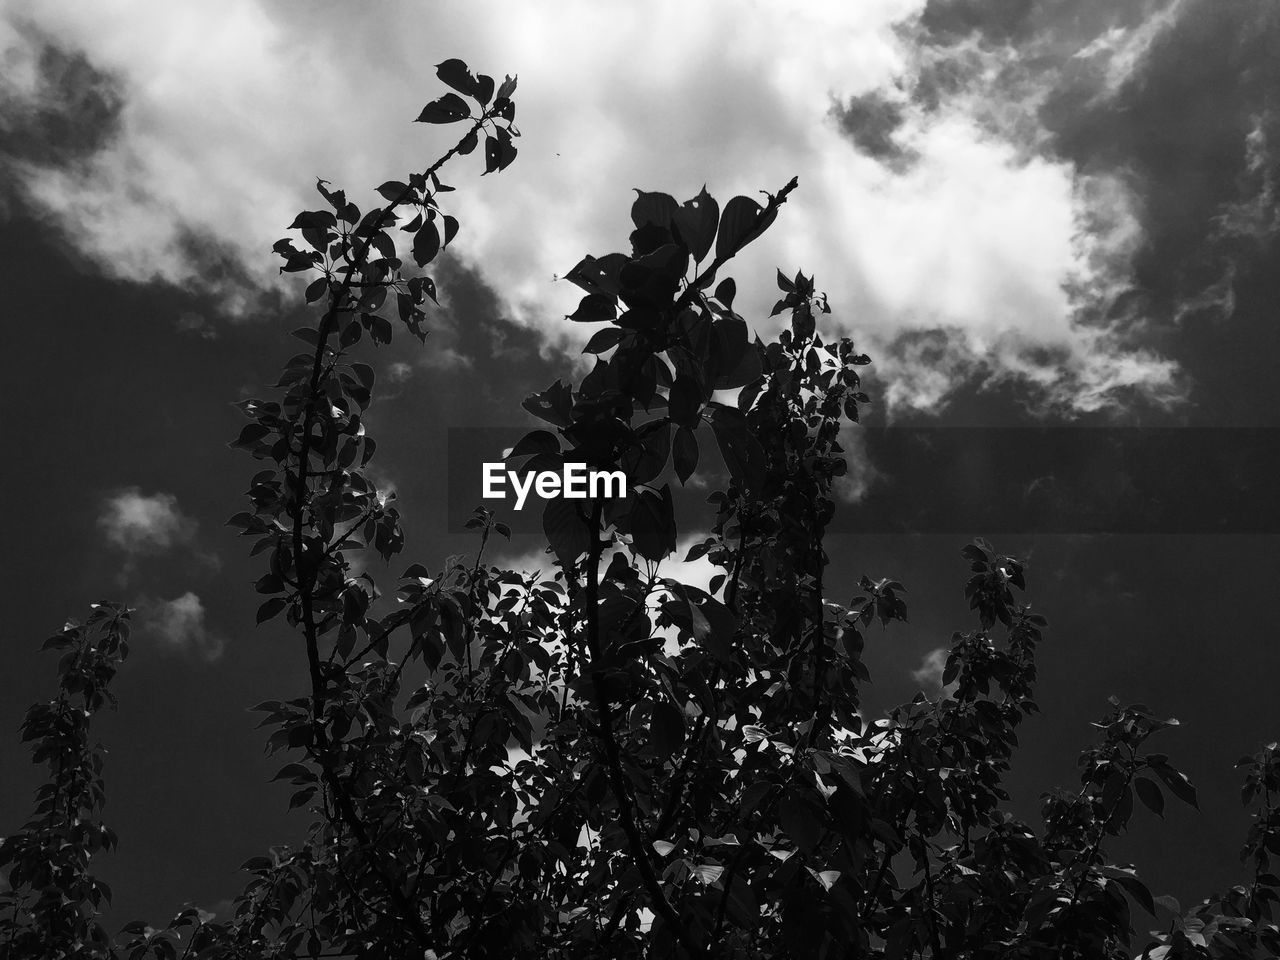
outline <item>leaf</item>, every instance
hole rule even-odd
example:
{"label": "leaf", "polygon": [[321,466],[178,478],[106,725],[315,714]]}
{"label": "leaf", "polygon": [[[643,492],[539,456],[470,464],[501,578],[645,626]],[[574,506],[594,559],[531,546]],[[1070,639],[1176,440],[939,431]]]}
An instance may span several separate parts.
{"label": "leaf", "polygon": [[478,83],[465,62],[456,58],[449,58],[436,66],[436,72],[439,79],[450,87],[468,96],[476,96],[478,92]]}
{"label": "leaf", "polygon": [[752,237],[763,210],[757,202],[746,196],[735,196],[726,205],[722,214],[716,244],[716,257],[723,260],[732,256],[748,243]]}
{"label": "leaf", "polygon": [[757,341],[748,345],[742,353],[733,369],[718,374],[713,385],[715,389],[736,389],[758,381],[763,373],[763,349]]}
{"label": "leaf", "polygon": [[773,790],[775,785],[765,780],[757,780],[751,784],[744,790],[741,800],[741,816],[747,817],[766,800],[768,796]]}
{"label": "leaf", "polygon": [[434,222],[427,222],[415,234],[413,242],[413,253],[414,259],[418,266],[422,267],[435,258],[440,248],[440,235]]}
{"label": "leaf", "polygon": [[256,624],[261,624],[271,619],[282,611],[289,604],[286,598],[277,597],[269,600],[262,604],[259,608],[256,615]]}
{"label": "leaf", "polygon": [[711,341],[714,348],[715,366],[717,373],[721,375],[736,368],[751,345],[747,323],[735,315],[719,317],[713,323],[713,334]]}
{"label": "leaf", "polygon": [[317,787],[311,786],[302,789],[293,794],[289,802],[289,809],[291,809],[302,806],[308,802],[313,797],[317,791]]}
{"label": "leaf", "polygon": [[1198,810],[1198,805],[1196,789],[1185,775],[1165,763],[1159,764],[1152,763],[1151,768],[1161,779],[1175,796]]}
{"label": "leaf", "polygon": [[485,144],[486,174],[503,170],[514,160],[518,151],[508,138],[501,136],[504,131],[498,127],[500,136],[495,137],[491,136],[486,138]]}
{"label": "leaf", "polygon": [[470,117],[470,109],[464,100],[455,93],[449,93],[425,106],[415,122],[423,122],[439,124],[444,123],[450,123]]}
{"label": "leaf", "polygon": [[576,322],[593,322],[612,321],[616,319],[616,303],[613,297],[602,294],[591,293],[583,297],[574,313],[568,316],[569,320]]}
{"label": "leaf", "polygon": [[668,855],[676,848],[676,844],[666,841],[653,841],[652,847],[660,856],[664,857]]}
{"label": "leaf", "polygon": [[623,454],[620,465],[632,484],[647,484],[660,475],[665,466],[670,455],[671,425],[667,420],[645,423],[636,433],[638,444],[630,447]]}
{"label": "leaf", "polygon": [[409,187],[403,182],[391,180],[383,183],[377,188],[377,192],[386,200],[390,203],[394,203],[401,197],[406,195]]}
{"label": "leaf", "polygon": [[686,731],[684,712],[664,697],[654,701],[651,728],[652,745],[656,756],[661,759],[672,758],[683,745]]}
{"label": "leaf", "polygon": [[362,314],[362,319],[368,326],[371,338],[376,342],[386,344],[392,341],[392,328],[390,322],[378,314]]}
{"label": "leaf", "polygon": [[632,507],[630,515],[630,530],[634,549],[641,557],[658,562],[675,550],[676,529],[674,519],[674,512],[669,485],[664,484],[660,495],[650,490],[641,490]]}
{"label": "leaf", "polygon": [[732,303],[736,294],[736,286],[735,281],[731,278],[726,278],[717,285],[714,294],[715,298],[728,309],[732,309]]}
{"label": "leaf", "polygon": [[670,390],[668,401],[669,408],[668,415],[673,422],[682,427],[695,428],[701,420],[702,387],[694,375],[686,372],[680,372]]}
{"label": "leaf", "polygon": [[647,192],[636,189],[637,197],[631,209],[631,217],[635,227],[641,228],[649,223],[662,228],[669,227],[678,208],[678,204],[670,195],[659,192]]}
{"label": "leaf", "polygon": [[291,762],[282,767],[272,779],[272,782],[287,778],[303,782],[314,782],[316,778],[314,771],[302,763],[296,762]]}
{"label": "leaf", "polygon": [[567,427],[571,421],[572,403],[572,389],[558,379],[549,387],[540,393],[531,395],[522,402],[523,408],[543,420],[562,427]]}
{"label": "leaf", "polygon": [[1155,814],[1162,817],[1165,805],[1163,793],[1154,782],[1145,778],[1136,778],[1135,785],[1137,794],[1142,802]]}
{"label": "leaf", "polygon": [[629,262],[629,258],[620,253],[614,253],[598,258],[587,255],[562,278],[574,284],[587,293],[601,293],[616,297],[621,292],[620,275],[621,271]]}
{"label": "leaf", "polygon": [[783,274],[778,268],[776,282],[779,289],[784,292],[795,292],[795,286],[793,282]]}
{"label": "leaf", "polygon": [[695,263],[699,262],[705,258],[711,247],[715,237],[719,216],[719,207],[716,201],[708,194],[704,185],[698,196],[687,202],[674,212],[672,219],[681,239],[689,249]]}
{"label": "leaf", "polygon": [[787,794],[779,804],[779,816],[781,825],[784,831],[796,844],[801,850],[807,853],[813,850],[821,839],[822,828],[820,814],[815,807],[792,794]]}
{"label": "leaf", "polygon": [[242,430],[237,440],[232,443],[231,447],[253,447],[271,432],[267,426],[254,422],[246,425]]}
{"label": "leaf", "polygon": [[329,282],[327,277],[321,276],[307,285],[304,294],[304,298],[307,303],[313,303],[320,299],[328,289]]}
{"label": "leaf", "polygon": [[675,434],[673,448],[673,461],[676,474],[682,485],[686,483],[695,471],[698,463],[699,453],[695,432],[688,427],[680,426]]}
{"label": "leaf", "polygon": [[812,868],[806,867],[807,872],[823,887],[824,891],[829,892],[834,885],[840,878],[841,872],[837,870],[814,871]]}
{"label": "leaf", "polygon": [[738,410],[722,407],[713,407],[712,425],[713,431],[725,462],[733,477],[745,483],[749,489],[759,489],[763,468],[764,452],[758,440],[747,430],[745,416]]}
{"label": "leaf", "polygon": [[290,225],[289,229],[298,229],[303,230],[308,229],[324,231],[336,227],[337,219],[331,211],[305,211],[298,214]]}
{"label": "leaf", "polygon": [[1143,882],[1133,873],[1115,866],[1103,865],[1098,868],[1101,875],[1115,881],[1151,916],[1156,917],[1155,903],[1149,890]]}
{"label": "leaf", "polygon": [[523,436],[515,445],[505,459],[510,460],[518,457],[542,454],[558,455],[560,451],[560,443],[558,437],[546,430],[534,430]]}
{"label": "leaf", "polygon": [[695,877],[701,882],[706,885],[714,884],[720,877],[723,873],[725,868],[721,865],[707,864],[698,864],[691,867],[691,875]]}
{"label": "leaf", "polygon": [[574,501],[558,497],[548,501],[543,513],[543,530],[552,549],[564,564],[570,564],[590,547],[590,534],[584,521],[579,515]]}
{"label": "leaf", "polygon": [[596,331],[583,349],[583,353],[599,354],[613,348],[622,340],[626,333],[623,329],[611,326]]}

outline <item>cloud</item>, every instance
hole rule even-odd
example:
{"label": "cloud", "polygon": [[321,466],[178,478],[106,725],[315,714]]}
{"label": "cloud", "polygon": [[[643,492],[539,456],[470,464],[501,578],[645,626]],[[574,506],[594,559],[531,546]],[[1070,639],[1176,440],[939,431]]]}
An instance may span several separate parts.
{"label": "cloud", "polygon": [[210,662],[220,658],[225,648],[225,640],[210,630],[205,623],[205,608],[198,595],[189,591],[172,600],[162,601],[147,599],[139,603],[142,632],[158,642],[162,649],[193,655]]}
{"label": "cloud", "polygon": [[430,369],[446,370],[471,369],[474,364],[473,359],[450,345],[428,350],[422,360],[422,365]]}
{"label": "cloud", "polygon": [[945,647],[939,647],[930,651],[923,657],[919,666],[912,671],[912,679],[921,684],[936,687],[944,695],[948,695],[956,689],[954,683],[944,687],[942,682],[947,659],[950,651]]}
{"label": "cloud", "polygon": [[98,521],[110,543],[131,555],[163,552],[177,545],[189,543],[194,536],[197,525],[196,521],[180,512],[175,495],[160,492],[144,496],[137,486],[128,488],[105,500]]}
{"label": "cloud", "polygon": [[0,115],[0,153],[10,160],[73,162],[106,146],[116,132],[123,100],[115,79],[95,67],[81,50],[68,50],[29,21],[12,16],[0,21],[0,49],[4,50],[4,69],[0,73],[0,91],[7,101]]}
{"label": "cloud", "polygon": [[212,340],[218,338],[218,330],[204,315],[195,311],[183,311],[175,322],[175,329],[184,334],[196,335],[204,339]]}
{"label": "cloud", "polygon": [[[562,320],[575,306],[575,289],[551,282],[583,256],[625,246],[631,186],[693,196],[705,181],[720,201],[801,179],[774,228],[739,259],[739,307],[752,319],[767,315],[773,266],[814,272],[837,310],[834,320],[876,358],[892,407],[939,410],[961,389],[1014,383],[1062,414],[1121,408],[1138,399],[1173,407],[1186,396],[1184,377],[1153,335],[1147,312],[1114,310],[1119,292],[1136,286],[1134,260],[1148,238],[1150,212],[1121,162],[1065,150],[1051,108],[1080,116],[1138,87],[1161,43],[1181,24],[1187,3],[1084,4],[1079,15],[1045,12],[1026,2],[878,0],[857,4],[756,4],[658,2],[625,9],[578,0],[546,8],[481,2],[466,7],[292,7],[236,0],[208,8],[141,0],[105,7],[46,0],[24,22],[11,12],[0,37],[7,66],[5,120],[47,131],[72,88],[99,90],[89,136],[72,164],[52,150],[6,161],[20,197],[62,228],[81,253],[113,276],[180,285],[218,297],[224,313],[241,314],[283,283],[267,250],[301,205],[318,205],[309,178],[322,175],[367,201],[370,186],[415,168],[448,144],[449,130],[406,123],[439,88],[431,64],[454,55],[489,73],[519,73],[520,156],[512,170],[477,184],[475,164],[450,169],[445,178],[464,188],[444,198],[463,223],[453,251],[494,289],[505,315],[571,352],[591,330]],[[437,362],[458,367],[471,359],[447,343]],[[359,63],[363,82],[354,87],[339,63]],[[42,64],[58,57],[86,66],[60,72]]]}
{"label": "cloud", "polygon": [[197,521],[182,512],[174,495],[162,492],[146,495],[137,486],[132,486],[104,499],[99,513],[98,524],[110,544],[125,553],[125,558],[117,576],[117,582],[124,587],[136,571],[141,557],[156,556],[178,550],[184,551],[205,572],[219,570],[222,562],[216,553],[199,548],[196,543]]}
{"label": "cloud", "polygon": [[887,477],[871,460],[865,437],[860,428],[850,424],[842,424],[839,440],[847,466],[846,473],[833,481],[832,490],[839,502],[846,504],[855,504],[861,501],[876,484],[884,481]]}
{"label": "cloud", "polygon": [[397,361],[390,363],[387,369],[387,375],[389,380],[393,383],[403,383],[412,377],[414,368],[411,364],[401,361]]}
{"label": "cloud", "polygon": [[1101,33],[1073,55],[1072,59],[1097,63],[1097,76],[1101,78],[1100,89],[1093,102],[1114,98],[1130,82],[1140,76],[1140,70],[1153,46],[1175,23],[1185,0],[1172,0],[1162,7],[1158,7],[1146,18],[1136,23],[1114,26]]}
{"label": "cloud", "polygon": [[833,107],[834,114],[841,127],[858,148],[869,156],[887,164],[904,164],[914,156],[898,142],[895,135],[903,123],[905,110],[902,100],[878,89],[864,94],[853,96]]}

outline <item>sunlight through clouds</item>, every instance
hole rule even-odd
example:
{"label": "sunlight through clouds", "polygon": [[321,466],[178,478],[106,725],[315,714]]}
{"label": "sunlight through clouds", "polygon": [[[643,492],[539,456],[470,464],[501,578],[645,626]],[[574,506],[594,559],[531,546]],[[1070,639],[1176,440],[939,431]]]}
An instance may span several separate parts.
{"label": "sunlight through clouds", "polygon": [[[764,332],[774,266],[813,273],[835,306],[835,322],[875,356],[891,408],[938,410],[965,381],[1029,384],[1062,411],[1104,409],[1125,389],[1171,405],[1183,396],[1176,367],[1140,340],[1142,318],[1090,325],[1089,302],[1128,278],[1133,242],[1102,262],[1088,224],[1102,212],[1124,220],[1111,229],[1141,239],[1140,210],[1081,185],[1083,175],[1071,163],[1042,152],[1034,111],[1053,79],[986,89],[981,78],[1017,61],[1011,48],[933,47],[919,38],[922,0],[845,4],[666,2],[628,7],[577,2],[545,7],[489,3],[441,9],[386,2],[361,8],[238,0],[203,8],[144,0],[101,6],[50,0],[35,10],[6,9],[1,39],[8,125],[46,115],[68,95],[43,75],[49,49],[79,52],[120,105],[102,116],[103,135],[71,160],[6,159],[22,201],[54,218],[83,255],[113,276],[208,291],[232,319],[268,311],[283,283],[269,250],[299,205],[319,205],[308,179],[322,175],[368,203],[367,187],[417,167],[444,146],[450,131],[407,123],[439,89],[432,64],[457,55],[485,73],[518,73],[519,158],[512,171],[477,184],[475,163],[454,168],[447,178],[466,185],[451,208],[464,224],[453,251],[491,286],[511,321],[540,331],[546,349],[576,352],[590,331],[562,319],[576,305],[575,288],[553,282],[589,251],[599,254],[624,244],[633,186],[690,197],[705,183],[717,199],[778,189],[795,174],[801,182],[773,230],[738,259],[739,309]],[[902,148],[901,164],[859,152],[836,107],[865,95],[895,103],[877,136]],[[1136,47],[1116,36],[1094,44],[1080,62],[1104,78],[1138,69]],[[948,57],[962,58],[974,85],[924,110],[920,90]],[[946,330],[945,362],[927,372],[911,362],[910,338]],[[502,30],[474,30],[475,23],[502,22]]]}

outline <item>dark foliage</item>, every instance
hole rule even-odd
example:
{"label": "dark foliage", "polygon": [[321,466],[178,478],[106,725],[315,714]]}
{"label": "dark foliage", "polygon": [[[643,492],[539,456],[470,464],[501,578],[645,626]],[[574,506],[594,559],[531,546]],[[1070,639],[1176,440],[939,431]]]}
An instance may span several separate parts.
{"label": "dark foliage", "polygon": [[[484,145],[485,172],[503,171],[516,157],[512,77],[499,84],[450,59],[437,72],[452,91],[424,108],[420,121],[466,127],[456,145],[425,171],[377,188],[386,205],[366,212],[320,180],[324,206],[293,221],[301,239],[278,242],[284,271],[314,274],[304,297],[319,306],[317,323],[294,332],[307,349],[287,361],[273,397],[240,403],[249,421],[235,443],[263,464],[247,491],[252,508],[232,518],[262,558],[260,623],[282,615],[296,632],[311,683],[304,695],[257,705],[297,806],[313,817],[307,844],[246,861],[247,883],[228,918],[189,908],[162,929],[132,922],[114,939],[94,919],[109,891],[88,872],[91,855],[116,841],[99,819],[102,762],[87,729],[127,648],[128,610],[107,603],[48,642],[63,652],[58,697],[31,709],[22,732],[50,773],[30,822],[1,842],[0,958],[259,958],[272,957],[1123,958],[1137,942],[1149,958],[1275,956],[1280,782],[1274,744],[1242,762],[1255,819],[1244,853],[1248,881],[1190,911],[1151,895],[1132,867],[1111,863],[1106,848],[1141,805],[1160,816],[1169,797],[1195,805],[1195,788],[1147,740],[1174,722],[1119,703],[1098,724],[1099,742],[1082,755],[1079,789],[1045,796],[1039,828],[1011,817],[1002,788],[1023,719],[1035,712],[1035,653],[1047,623],[1022,600],[1024,566],[980,541],[964,548],[975,628],[954,636],[940,698],[919,697],[868,725],[858,710],[865,628],[907,619],[903,585],[887,578],[833,583],[822,544],[845,463],[837,437],[865,402],[858,369],[871,361],[847,339],[827,339],[817,326],[828,305],[805,274],[775,276],[788,329],[764,344],[736,311],[727,264],[771,225],[797,182],[757,200],[637,194],[629,251],[585,258],[566,275],[585,295],[570,320],[601,324],[586,349],[598,359],[580,383],[557,382],[524,403],[545,424],[512,449],[512,464],[543,470],[574,462],[627,472],[632,488],[623,500],[553,500],[543,517],[553,575],[545,579],[485,564],[486,547],[510,531],[486,509],[476,510],[477,556],[404,570],[393,611],[377,618],[373,578],[353,575],[347,558],[364,549],[391,559],[404,545],[393,496],[379,490],[366,471],[376,447],[362,420],[376,386],[361,340],[389,343],[398,323],[422,339],[433,280],[407,272],[396,239],[404,232],[417,267],[428,267],[459,230],[440,205],[443,163]],[[675,550],[678,526],[669,483],[704,475],[712,443],[728,469],[711,532],[687,553],[719,568],[708,591],[663,575],[658,564]]]}

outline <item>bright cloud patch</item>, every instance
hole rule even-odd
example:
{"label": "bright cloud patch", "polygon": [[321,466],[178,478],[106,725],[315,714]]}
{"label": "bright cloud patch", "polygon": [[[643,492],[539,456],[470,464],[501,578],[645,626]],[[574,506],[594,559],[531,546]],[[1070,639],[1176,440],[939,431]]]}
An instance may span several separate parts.
{"label": "bright cloud patch", "polygon": [[945,693],[950,693],[949,689],[943,687],[943,677],[949,650],[944,647],[938,647],[928,652],[922,660],[919,666],[912,671],[912,677],[917,683],[938,688]]}
{"label": "bright cloud patch", "polygon": [[195,533],[196,521],[179,511],[176,497],[166,493],[143,495],[137,487],[131,487],[106,500],[99,518],[99,523],[110,543],[130,554],[157,553],[190,541]]}
{"label": "bright cloud patch", "polygon": [[[583,256],[625,246],[632,186],[690,197],[705,183],[720,201],[801,180],[774,228],[736,265],[741,307],[750,320],[766,316],[774,265],[813,272],[837,309],[835,320],[869,350],[890,382],[890,405],[936,409],[964,382],[1012,379],[1033,385],[1060,408],[1090,410],[1120,403],[1128,391],[1172,403],[1182,394],[1176,367],[1140,343],[1140,324],[1100,319],[1093,307],[1128,269],[1134,238],[1142,236],[1137,207],[1082,185],[1079,169],[1028,149],[1035,79],[989,98],[957,96],[939,109],[919,110],[901,93],[919,82],[921,0],[757,4],[659,2],[622,8],[577,0],[553,8],[481,2],[463,7],[369,5],[288,7],[236,0],[210,7],[145,0],[106,6],[50,0],[24,15],[113,81],[122,105],[112,116],[112,136],[74,164],[14,158],[7,163],[26,200],[57,221],[83,253],[115,276],[177,284],[214,293],[227,313],[245,313],[259,291],[281,283],[268,250],[299,207],[319,204],[309,178],[322,175],[368,201],[367,188],[422,165],[448,144],[449,131],[406,123],[440,87],[431,64],[458,55],[486,73],[519,73],[520,157],[511,171],[476,184],[477,164],[465,162],[446,177],[465,188],[447,197],[464,225],[454,250],[487,280],[511,319],[539,330],[550,345],[579,346],[590,330],[562,320],[575,304],[575,288],[553,282]],[[13,14],[0,34],[9,111],[35,116],[56,97]],[[1102,43],[1083,60],[1105,74],[1113,57],[1134,70],[1132,45]],[[922,364],[911,344],[943,330],[946,348],[937,365]],[[831,107],[857,97],[870,106],[841,126]],[[439,359],[448,366],[467,362],[454,353]],[[1093,230],[1100,215],[1117,221]]]}
{"label": "bright cloud patch", "polygon": [[166,649],[198,656],[208,661],[214,661],[223,654],[225,641],[209,629],[205,621],[205,608],[198,595],[189,591],[174,599],[166,601],[144,601],[141,605],[141,619],[144,633],[157,641]]}

